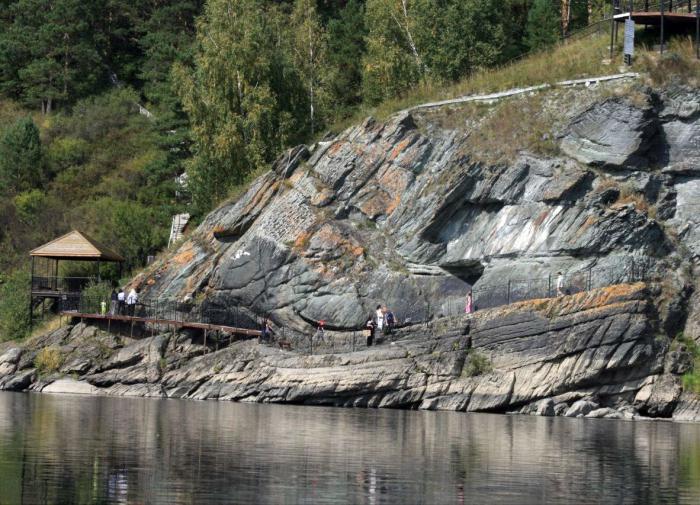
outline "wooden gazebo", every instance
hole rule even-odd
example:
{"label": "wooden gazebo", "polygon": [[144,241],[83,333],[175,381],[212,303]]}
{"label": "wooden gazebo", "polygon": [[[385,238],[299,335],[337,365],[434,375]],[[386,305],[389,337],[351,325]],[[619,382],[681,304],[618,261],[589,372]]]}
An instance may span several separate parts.
{"label": "wooden gazebo", "polygon": [[[83,233],[74,230],[69,233],[53,240],[31,251],[31,280],[30,317],[33,313],[33,309],[48,299],[55,299],[64,300],[69,297],[76,297],[92,281],[101,281],[100,265],[106,262],[119,263],[121,271],[121,263],[125,261],[122,256]],[[94,275],[85,277],[59,277],[59,261],[85,261],[94,262],[96,267]]]}

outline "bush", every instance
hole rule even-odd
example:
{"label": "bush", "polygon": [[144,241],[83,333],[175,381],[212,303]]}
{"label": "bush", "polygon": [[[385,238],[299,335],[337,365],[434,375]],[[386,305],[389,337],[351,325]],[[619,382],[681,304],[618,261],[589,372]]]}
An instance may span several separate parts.
{"label": "bush", "polygon": [[40,350],[37,354],[34,360],[34,365],[40,375],[47,375],[55,372],[60,368],[63,363],[63,357],[59,349],[52,347],[48,347]]}
{"label": "bush", "polygon": [[477,351],[471,350],[467,355],[467,360],[463,368],[462,376],[469,377],[475,377],[492,371],[493,367],[491,361],[485,356]]}
{"label": "bush", "polygon": [[30,328],[29,307],[29,290],[30,276],[28,272],[22,270],[13,273],[5,277],[0,277],[0,341],[4,341],[24,338],[28,333]]}
{"label": "bush", "polygon": [[684,389],[700,395],[700,346],[691,338],[685,336],[681,333],[676,338],[675,345],[683,345],[691,355],[693,359],[692,369],[683,375],[682,380]]}

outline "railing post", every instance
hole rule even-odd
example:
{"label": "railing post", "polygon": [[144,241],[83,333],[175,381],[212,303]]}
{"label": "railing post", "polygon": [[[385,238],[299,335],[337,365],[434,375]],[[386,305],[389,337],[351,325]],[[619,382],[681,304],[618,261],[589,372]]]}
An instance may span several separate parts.
{"label": "railing post", "polygon": [[547,294],[547,298],[551,298],[551,290],[552,280],[551,271],[548,275],[548,283]]}
{"label": "railing post", "polygon": [[660,5],[660,54],[663,54],[664,50],[664,0],[661,0]]}
{"label": "railing post", "polygon": [[700,0],[696,0],[696,32],[695,37],[696,55],[696,59],[700,59]]}
{"label": "railing post", "polygon": [[610,50],[610,58],[612,61],[614,54],[614,44],[615,22],[615,6],[613,2],[611,9],[611,27]]}
{"label": "railing post", "polygon": [[508,279],[507,288],[507,304],[509,305],[511,302],[511,281],[512,280]]}

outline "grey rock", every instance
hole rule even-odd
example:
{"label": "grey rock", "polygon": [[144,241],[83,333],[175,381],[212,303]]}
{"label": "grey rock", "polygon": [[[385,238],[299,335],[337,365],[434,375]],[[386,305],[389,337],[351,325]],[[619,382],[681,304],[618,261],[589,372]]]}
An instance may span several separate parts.
{"label": "grey rock", "polygon": [[634,406],[642,415],[656,417],[671,417],[682,392],[681,382],[679,377],[671,374],[664,374],[657,377],[654,382],[640,389],[634,400]]}
{"label": "grey rock", "polygon": [[584,417],[591,418],[599,418],[618,419],[622,419],[622,414],[614,409],[607,407],[599,408],[591,411]]}
{"label": "grey rock", "polygon": [[691,391],[684,391],[679,398],[677,406],[673,413],[673,421],[694,422],[700,422],[700,395],[697,394]]}
{"label": "grey rock", "polygon": [[627,166],[643,167],[647,164],[643,156],[650,145],[648,140],[655,132],[657,128],[649,108],[639,108],[621,99],[610,99],[601,103],[597,103],[573,121],[561,143],[561,148],[565,153],[583,163],[594,165],[606,165],[618,167]]}
{"label": "grey rock", "polygon": [[554,406],[554,415],[557,416],[564,416],[564,414],[568,411],[569,407],[569,405],[565,403],[559,403]]}
{"label": "grey rock", "polygon": [[597,409],[598,409],[598,405],[592,401],[586,400],[578,400],[572,404],[564,414],[564,417],[582,417]]}
{"label": "grey rock", "polygon": [[537,407],[535,413],[540,416],[555,416],[555,406],[554,402],[551,398],[549,399],[545,399],[538,402]]}
{"label": "grey rock", "polygon": [[22,348],[15,347],[8,350],[0,356],[0,364],[7,364],[16,365],[19,361],[22,354]]}
{"label": "grey rock", "polygon": [[100,394],[100,390],[97,388],[87,383],[68,378],[63,378],[55,381],[42,388],[40,392],[49,393],[80,395],[84,394],[91,395]]}
{"label": "grey rock", "polygon": [[13,391],[23,391],[29,388],[36,376],[36,371],[33,369],[19,371],[15,374],[0,380],[0,390]]}

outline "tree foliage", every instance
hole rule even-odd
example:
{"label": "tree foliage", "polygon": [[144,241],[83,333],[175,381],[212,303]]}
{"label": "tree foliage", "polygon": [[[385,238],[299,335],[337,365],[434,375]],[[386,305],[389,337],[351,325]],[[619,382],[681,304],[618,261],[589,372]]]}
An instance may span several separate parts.
{"label": "tree foliage", "polygon": [[243,179],[246,174],[269,162],[281,147],[303,140],[308,132],[306,117],[309,101],[301,84],[300,73],[293,65],[290,55],[290,31],[278,9],[259,0],[209,0],[198,28],[197,43],[193,69],[177,64],[174,70],[180,98],[190,120],[195,154],[189,169],[195,204],[206,207],[226,195],[228,189]]}
{"label": "tree foliage", "polygon": [[25,117],[12,124],[0,137],[0,195],[13,195],[17,193],[39,187],[43,181],[42,150],[39,132],[31,118]]}
{"label": "tree foliage", "polygon": [[555,4],[550,0],[535,0],[529,12],[528,16],[526,32],[526,39],[527,47],[532,51],[538,50],[552,45],[559,39],[561,30],[561,13]]}

